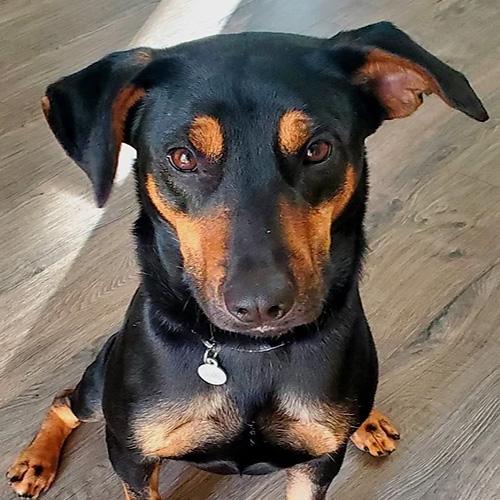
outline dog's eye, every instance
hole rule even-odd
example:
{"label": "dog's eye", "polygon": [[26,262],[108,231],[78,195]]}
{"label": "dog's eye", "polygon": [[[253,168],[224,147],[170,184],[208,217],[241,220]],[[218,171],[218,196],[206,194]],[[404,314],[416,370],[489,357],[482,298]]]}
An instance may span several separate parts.
{"label": "dog's eye", "polygon": [[310,144],[307,148],[305,154],[305,163],[311,164],[323,162],[325,160],[329,157],[331,150],[331,144],[327,142],[322,140],[318,140]]}
{"label": "dog's eye", "polygon": [[185,148],[176,148],[169,151],[167,156],[172,166],[178,170],[186,172],[194,172],[197,168],[197,158],[189,149]]}

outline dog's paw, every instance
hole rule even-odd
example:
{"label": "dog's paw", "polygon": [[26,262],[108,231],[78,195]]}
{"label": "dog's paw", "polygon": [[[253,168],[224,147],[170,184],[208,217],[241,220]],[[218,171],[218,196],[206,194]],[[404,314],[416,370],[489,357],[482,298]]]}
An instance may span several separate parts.
{"label": "dog's paw", "polygon": [[373,456],[378,457],[388,455],[395,451],[396,447],[395,441],[400,440],[400,434],[391,422],[382,414],[377,410],[374,409],[355,433],[351,437],[352,442],[361,450],[369,453]]}
{"label": "dog's paw", "polygon": [[25,498],[38,498],[40,494],[48,490],[54,481],[57,472],[58,460],[57,456],[53,458],[45,456],[40,449],[32,449],[28,448],[20,454],[7,473],[7,478],[12,489],[19,496]]}

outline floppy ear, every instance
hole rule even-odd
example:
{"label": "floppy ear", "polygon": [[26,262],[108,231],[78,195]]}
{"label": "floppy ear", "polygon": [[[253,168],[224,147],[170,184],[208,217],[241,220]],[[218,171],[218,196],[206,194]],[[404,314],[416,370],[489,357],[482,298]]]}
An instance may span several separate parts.
{"label": "floppy ear", "polygon": [[352,31],[342,32],[331,39],[336,62],[347,72],[353,83],[360,86],[374,96],[385,111],[386,119],[401,118],[411,115],[422,103],[424,94],[436,94],[446,103],[480,122],[489,119],[486,110],[464,76],[428,52],[390,22],[380,22]]}
{"label": "floppy ear", "polygon": [[81,167],[91,180],[98,206],[102,207],[107,200],[112,188],[121,143],[126,140],[126,121],[130,110],[145,95],[145,90],[132,81],[152,61],[156,51],[146,48],[138,48],[127,51],[113,53],[80,71],[61,79],[48,87],[42,101],[42,108],[52,131],[69,156]]}

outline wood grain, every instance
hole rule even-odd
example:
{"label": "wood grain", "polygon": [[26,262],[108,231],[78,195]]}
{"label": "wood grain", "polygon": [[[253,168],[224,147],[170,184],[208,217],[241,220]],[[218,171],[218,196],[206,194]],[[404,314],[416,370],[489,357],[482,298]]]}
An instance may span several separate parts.
{"label": "wood grain", "polygon": [[[337,0],[244,0],[226,25],[225,31],[254,30],[290,31],[324,36],[382,19],[390,19],[447,62],[466,73],[490,112],[491,121],[480,125],[432,98],[411,118],[386,124],[368,143],[371,172],[370,208],[367,223],[370,246],[363,287],[364,302],[377,342],[381,364],[378,406],[389,414],[403,432],[398,451],[386,459],[376,460],[350,449],[344,466],[328,494],[337,500],[411,500],[430,499],[491,500],[500,498],[500,370],[500,178],[498,141],[500,106],[499,28],[500,12],[494,0],[423,0],[399,5],[391,1]],[[2,84],[0,88],[0,256],[0,296],[2,315],[0,342],[0,469],[5,470],[17,451],[33,434],[54,393],[75,383],[106,337],[118,328],[138,279],[129,230],[136,210],[131,179],[116,187],[105,211],[95,209],[87,180],[62,153],[40,115],[38,100],[47,84],[112,50],[126,48],[153,9],[157,1],[6,0],[0,13]],[[46,499],[76,500],[121,498],[121,487],[108,462],[101,424],[88,424],[78,429],[68,442],[59,478]],[[258,477],[218,477],[172,462],[162,472],[161,492],[170,500],[272,500],[283,497],[284,475]],[[6,484],[0,484],[0,498],[10,498]]]}

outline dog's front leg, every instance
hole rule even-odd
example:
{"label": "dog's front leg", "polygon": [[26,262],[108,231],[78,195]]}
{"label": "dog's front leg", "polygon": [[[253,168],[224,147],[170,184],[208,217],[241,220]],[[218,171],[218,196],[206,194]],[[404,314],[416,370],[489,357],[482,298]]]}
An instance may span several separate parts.
{"label": "dog's front leg", "polygon": [[334,453],[330,453],[312,461],[290,468],[287,472],[286,495],[286,500],[323,500],[330,484],[339,471],[345,456],[346,444],[343,447]]}
{"label": "dog's front leg", "polygon": [[109,428],[106,428],[106,440],[108,448],[108,454],[114,470],[122,481],[125,495],[125,500],[161,500],[158,487],[159,479],[160,462],[144,457],[137,452],[133,450],[120,440],[116,438]]}
{"label": "dog's front leg", "polygon": [[396,448],[396,441],[400,439],[400,434],[392,422],[381,412],[374,408],[370,413],[368,417],[351,437],[351,441],[361,450],[369,453],[373,456],[383,456],[391,454]]}
{"label": "dog's front leg", "polygon": [[71,391],[66,391],[55,398],[46,415],[38,432],[33,440],[18,456],[6,474],[12,489],[18,496],[30,498],[38,498],[40,494],[48,490],[55,479],[63,446],[67,438],[75,428],[79,426],[81,422],[72,411],[70,400]]}

